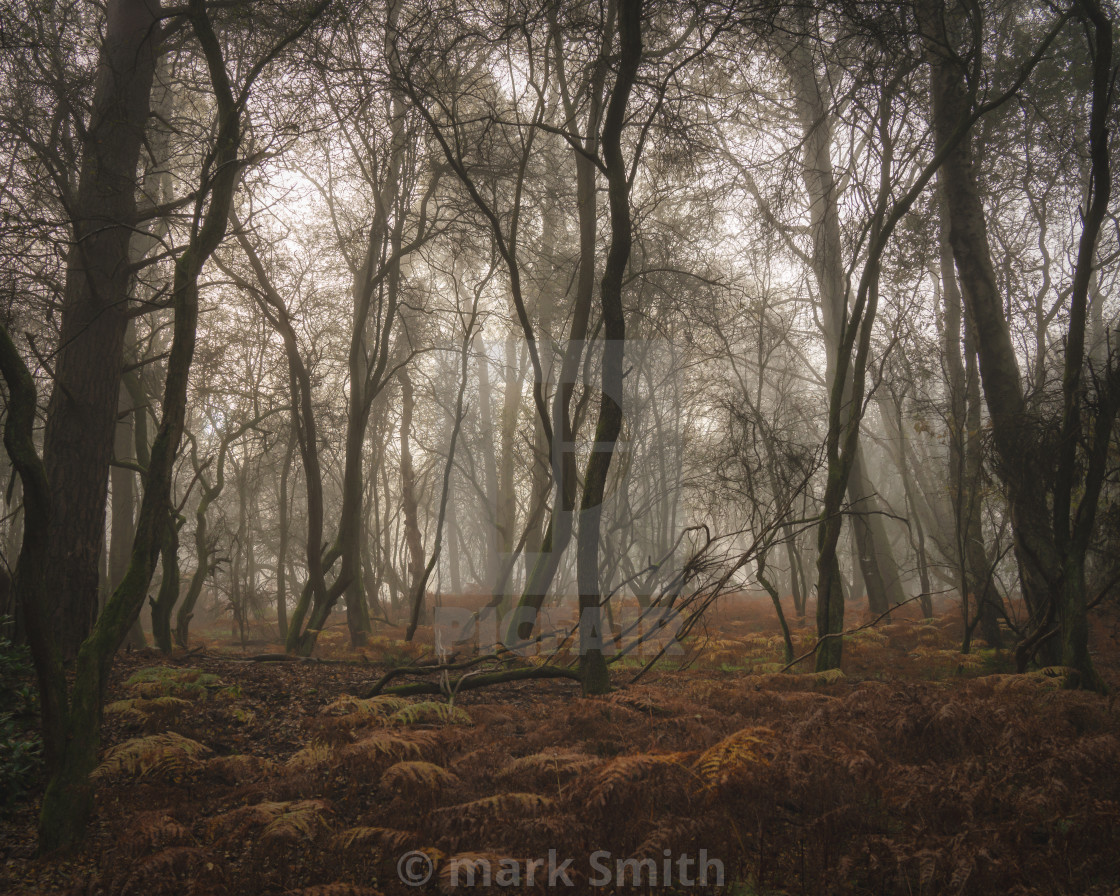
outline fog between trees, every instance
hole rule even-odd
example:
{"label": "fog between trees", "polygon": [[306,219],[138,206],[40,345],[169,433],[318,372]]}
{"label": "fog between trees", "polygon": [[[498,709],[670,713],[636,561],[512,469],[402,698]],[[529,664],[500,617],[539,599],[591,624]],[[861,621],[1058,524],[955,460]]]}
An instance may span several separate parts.
{"label": "fog between trees", "polygon": [[[841,667],[844,631],[905,601],[964,616],[966,651],[979,641],[1014,651],[1018,664],[1064,665],[1074,685],[1100,687],[1087,644],[1090,607],[1111,597],[1117,574],[1118,237],[1111,183],[1116,115],[1111,3],[880,4],[352,2],[161,5],[157,0],[112,0],[104,6],[38,1],[2,12],[3,341],[6,422],[4,556],[16,579],[10,610],[36,655],[52,779],[43,819],[81,788],[96,753],[96,732],[105,671],[122,640],[189,647],[192,623],[221,614],[244,641],[266,632],[305,656],[340,615],[355,646],[387,622],[418,632],[448,595],[475,595],[508,644],[533,637],[537,613],[559,602],[579,614],[580,678],[590,693],[608,688],[609,637],[638,612],[688,625],[719,595],[751,591],[785,616],[816,621],[818,670]],[[81,827],[54,817],[53,844]]]}

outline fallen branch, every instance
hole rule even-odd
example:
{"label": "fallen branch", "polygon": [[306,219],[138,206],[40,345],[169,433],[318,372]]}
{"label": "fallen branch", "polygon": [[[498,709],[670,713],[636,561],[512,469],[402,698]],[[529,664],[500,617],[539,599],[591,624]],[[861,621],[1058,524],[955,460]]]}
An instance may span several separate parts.
{"label": "fallen branch", "polygon": [[456,693],[504,683],[528,680],[565,678],[576,681],[581,681],[579,674],[574,670],[551,666],[532,666],[482,673],[468,673],[452,682],[444,682],[420,681],[389,688],[381,693],[399,696],[436,695],[446,695],[449,690]]}
{"label": "fallen branch", "polygon": [[383,693],[386,685],[395,678],[407,675],[425,675],[436,674],[445,675],[449,672],[469,669],[487,661],[503,662],[503,658],[496,654],[488,654],[463,662],[449,665],[441,664],[425,664],[419,663],[391,668],[369,689],[360,695],[361,699],[368,699]]}
{"label": "fallen branch", "polygon": [[779,670],[779,674],[787,672],[794,666],[815,654],[823,642],[831,638],[838,638],[851,635],[873,626],[896,610],[919,599],[923,595],[918,595],[894,605],[870,621],[856,628],[842,632],[826,634],[818,639],[811,650],[795,658]]}
{"label": "fallen branch", "polygon": [[207,659],[236,663],[295,663],[317,665],[363,666],[367,667],[371,665],[370,660],[364,656],[360,659],[332,659],[316,657],[304,657],[283,653],[264,653],[241,657],[218,654],[206,654]]}

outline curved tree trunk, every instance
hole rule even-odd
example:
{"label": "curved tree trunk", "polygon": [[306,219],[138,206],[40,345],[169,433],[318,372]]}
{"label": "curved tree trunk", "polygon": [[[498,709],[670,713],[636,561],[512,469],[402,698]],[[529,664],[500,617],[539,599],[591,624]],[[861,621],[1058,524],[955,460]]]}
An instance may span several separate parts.
{"label": "curved tree trunk", "polygon": [[593,450],[588,460],[579,517],[577,557],[580,621],[580,674],[586,693],[604,693],[610,685],[603,652],[603,632],[599,570],[602,502],[615,445],[622,428],[623,372],[625,321],[622,303],[622,280],[631,252],[632,228],[627,167],[622,150],[622,136],[628,103],[642,56],[642,0],[618,0],[619,68],[605,114],[602,141],[610,207],[611,241],[600,289],[604,336],[599,412]]}

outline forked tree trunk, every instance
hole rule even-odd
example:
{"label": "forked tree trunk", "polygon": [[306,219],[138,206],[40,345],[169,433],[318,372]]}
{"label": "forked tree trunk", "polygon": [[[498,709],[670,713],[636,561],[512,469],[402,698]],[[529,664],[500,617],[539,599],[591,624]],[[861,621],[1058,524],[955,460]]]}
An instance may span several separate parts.
{"label": "forked tree trunk", "polygon": [[[998,622],[1000,599],[992,573],[981,525],[982,495],[980,477],[982,468],[979,383],[972,326],[965,321],[959,288],[957,283],[943,190],[939,187],[940,229],[940,270],[944,311],[943,351],[949,390],[949,480],[954,519],[955,558],[961,586],[966,632],[971,632],[973,614],[979,619],[985,639],[993,647],[1002,646]],[[965,355],[961,349],[962,335],[965,343]]]}
{"label": "forked tree trunk", "polygon": [[[572,307],[568,341],[564,351],[559,379],[553,399],[552,420],[557,422],[551,444],[550,466],[555,494],[536,560],[527,572],[525,586],[506,633],[506,640],[510,645],[531,639],[541,609],[571,540],[578,489],[575,444],[576,433],[572,417],[572,399],[584,350],[595,287],[598,229],[596,169],[594,160],[599,154],[599,125],[603,109],[603,97],[612,41],[611,34],[617,12],[615,3],[607,6],[606,31],[586,89],[587,111],[582,151],[574,151],[580,252],[575,295]],[[576,108],[567,91],[563,91],[565,113],[572,122],[576,121]],[[563,74],[565,62],[557,40],[556,59],[557,70]]]}
{"label": "forked tree trunk", "polygon": [[[1063,387],[1062,437],[1051,480],[1036,418],[1029,408],[998,285],[970,140],[961,140],[947,153],[941,176],[951,244],[966,307],[974,324],[980,373],[1007,497],[1023,591],[1031,612],[1033,635],[1025,647],[1043,650],[1047,662],[1057,659],[1077,671],[1077,685],[1095,688],[1101,686],[1088,652],[1084,564],[1103,477],[1107,448],[1118,399],[1115,366],[1106,374],[1090,450],[1079,473],[1078,451],[1087,295],[1097,239],[1111,192],[1107,124],[1111,93],[1112,26],[1096,2],[1086,0],[1077,5],[1093,45],[1093,91],[1089,138],[1094,183],[1084,216],[1071,296]],[[939,2],[923,7],[935,132],[939,146],[947,145],[960,122],[973,112],[974,98],[968,93],[962,59],[950,52],[953,45],[945,27],[955,19]],[[1075,488],[1083,492],[1075,512],[1071,509]],[[1044,483],[1054,482],[1050,504]],[[1020,666],[1029,657],[1021,645]]]}
{"label": "forked tree trunk", "polygon": [[112,456],[128,315],[127,300],[131,273],[129,247],[137,221],[138,166],[149,115],[150,98],[159,48],[159,0],[112,0],[106,6],[106,19],[90,119],[82,144],[82,162],[73,214],[73,245],[68,255],[58,352],[54,360],[54,384],[48,408],[43,457],[55,512],[51,516],[46,587],[52,612],[51,626],[64,659],[73,660],[94,622],[98,606],[98,559],[103,546],[109,469]]}
{"label": "forked tree trunk", "polygon": [[[826,352],[826,380],[829,386],[836,375],[848,294],[845,281],[839,207],[840,191],[833,168],[831,112],[824,97],[810,48],[801,40],[787,40],[785,50],[785,65],[793,88],[804,139],[802,178],[809,201],[810,225],[813,242],[811,261],[820,294],[821,320]],[[857,443],[847,480],[846,491],[852,511],[851,522],[860,572],[867,590],[870,610],[877,615],[901,600],[900,576],[880,513],[880,503],[866,472],[862,447]],[[851,371],[850,367],[844,384],[846,408],[851,406]]]}
{"label": "forked tree trunk", "polygon": [[[210,188],[199,198],[190,239],[174,264],[170,293],[174,310],[173,333],[161,408],[163,416],[152,447],[130,566],[78,651],[72,691],[68,692],[56,633],[42,602],[50,517],[55,511],[46,481],[45,465],[36,459],[31,434],[35,408],[33,384],[5,332],[0,329],[0,364],[11,394],[12,439],[5,441],[23,479],[28,526],[20,561],[21,602],[28,613],[28,630],[39,679],[48,782],[41,805],[39,844],[44,853],[73,846],[83,838],[93,802],[93,789],[89,778],[97,759],[101,729],[101,709],[112,659],[140,611],[170,522],[172,479],[185,421],[188,381],[194,352],[198,312],[198,279],[203,266],[223,238],[239,175],[240,108],[233,96],[219,42],[201,0],[190,0],[187,13],[207,64],[217,106],[215,144],[203,180]],[[259,74],[263,61],[246,76],[246,86]],[[310,25],[310,19],[287,39],[292,40]],[[148,37],[154,39],[156,23],[149,21]],[[115,419],[115,404],[108,409],[110,423]]]}

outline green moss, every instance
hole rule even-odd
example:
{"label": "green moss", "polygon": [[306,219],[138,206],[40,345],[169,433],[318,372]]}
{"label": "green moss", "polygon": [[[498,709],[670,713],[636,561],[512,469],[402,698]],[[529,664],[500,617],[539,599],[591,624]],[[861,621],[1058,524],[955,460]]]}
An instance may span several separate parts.
{"label": "green moss", "polygon": [[[191,668],[178,669],[169,667],[150,667],[136,671],[126,682],[126,687],[145,698],[154,698],[162,696],[171,696],[194,700],[206,700],[211,689],[224,689],[225,693],[234,689],[226,688],[220,678],[216,675]],[[228,699],[240,695],[236,694],[226,694]]]}

